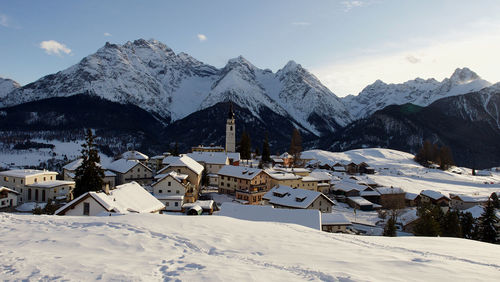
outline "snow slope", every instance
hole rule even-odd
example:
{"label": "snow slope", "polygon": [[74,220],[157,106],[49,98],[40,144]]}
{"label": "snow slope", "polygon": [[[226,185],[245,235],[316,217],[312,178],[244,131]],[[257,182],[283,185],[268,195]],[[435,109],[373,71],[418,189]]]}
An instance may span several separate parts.
{"label": "snow slope", "polygon": [[[10,79],[8,79],[0,77],[0,100],[6,96],[7,96],[7,94],[20,87],[21,87],[18,83]],[[1,107],[1,102],[0,105]]]}
{"label": "snow slope", "polygon": [[491,85],[491,83],[482,79],[474,72],[467,68],[457,68],[450,78],[446,78],[440,82],[432,78],[426,80],[419,78],[399,84],[387,84],[379,80],[366,87],[356,96],[349,96],[343,99],[354,119],[364,118],[381,109],[393,104],[400,105],[410,103],[421,106],[426,106],[439,99],[468,93],[478,91]]}
{"label": "snow slope", "polygon": [[450,171],[443,171],[436,169],[428,169],[413,161],[414,155],[396,150],[377,148],[371,148],[369,149],[360,149],[343,152],[332,152],[320,150],[314,150],[306,151],[302,154],[303,158],[310,159],[316,159],[322,163],[331,165],[337,162],[354,162],[358,164],[364,162],[375,168],[377,173],[373,175],[358,177],[361,181],[366,176],[380,185],[388,187],[392,186],[401,188],[408,192],[419,194],[423,190],[433,190],[438,191],[448,196],[449,193],[488,196],[493,192],[500,191],[500,173],[492,170],[492,176],[472,176],[469,168],[454,168],[463,174],[457,174]]}
{"label": "snow slope", "polygon": [[367,237],[327,233],[296,225],[265,222],[252,222],[217,216],[205,216],[193,217],[169,215],[132,215],[109,217],[68,217],[17,215],[0,213],[2,244],[0,251],[0,275],[3,280],[86,280],[155,281],[183,280],[188,281],[249,281],[253,280],[280,281],[491,281],[498,279],[500,246],[470,240],[446,238],[403,237],[399,238]]}

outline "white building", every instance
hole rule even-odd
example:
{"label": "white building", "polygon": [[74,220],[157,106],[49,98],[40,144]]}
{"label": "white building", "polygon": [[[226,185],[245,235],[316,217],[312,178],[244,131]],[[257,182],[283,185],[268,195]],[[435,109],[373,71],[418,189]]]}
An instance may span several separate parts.
{"label": "white building", "polygon": [[269,204],[276,208],[303,209],[315,209],[324,212],[328,213],[332,211],[332,207],[334,204],[334,202],[320,192],[308,190],[300,189],[295,189],[288,186],[279,186],[273,188],[264,195],[263,199]]}
{"label": "white building", "polygon": [[151,183],[153,178],[153,174],[151,169],[144,164],[137,160],[118,159],[107,166],[109,170],[116,174],[116,184],[122,184],[134,181],[142,184],[147,185]]}
{"label": "white building", "polygon": [[17,201],[20,194],[20,193],[11,189],[4,187],[0,187],[0,208],[14,207],[17,206]]}
{"label": "white building", "polygon": [[62,207],[55,212],[56,215],[89,216],[104,215],[114,213],[118,214],[137,213],[156,213],[165,208],[163,204],[136,182],[132,182],[117,186],[107,194],[104,192],[88,192],[81,195],[77,198]]}
{"label": "white building", "polygon": [[0,185],[13,190],[20,193],[18,200],[18,204],[31,201],[41,201],[39,200],[35,200],[37,195],[36,193],[40,193],[38,196],[41,200],[41,191],[37,190],[39,189],[34,190],[26,186],[36,183],[56,180],[57,172],[55,172],[44,170],[22,169],[15,170],[11,170],[0,172]]}
{"label": "white building", "polygon": [[158,176],[160,176],[156,182],[152,184],[153,195],[164,204],[165,210],[170,211],[181,211],[184,203],[184,197],[187,191],[189,191],[189,182],[187,181],[188,175],[178,173],[174,171],[164,174]]}

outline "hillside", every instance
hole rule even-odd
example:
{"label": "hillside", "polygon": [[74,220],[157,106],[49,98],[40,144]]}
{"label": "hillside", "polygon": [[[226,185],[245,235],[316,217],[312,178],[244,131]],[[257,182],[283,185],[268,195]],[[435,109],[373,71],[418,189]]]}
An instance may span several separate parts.
{"label": "hillside", "polygon": [[497,279],[500,268],[499,262],[500,246],[475,241],[451,238],[429,238],[403,237],[399,238],[367,237],[327,233],[295,225],[245,221],[218,216],[191,217],[168,215],[133,215],[109,217],[68,217],[17,215],[0,213],[2,244],[0,251],[0,272],[3,280],[76,280],[167,281],[174,280],[197,281],[242,281],[255,280],[278,281],[417,281],[493,281]]}

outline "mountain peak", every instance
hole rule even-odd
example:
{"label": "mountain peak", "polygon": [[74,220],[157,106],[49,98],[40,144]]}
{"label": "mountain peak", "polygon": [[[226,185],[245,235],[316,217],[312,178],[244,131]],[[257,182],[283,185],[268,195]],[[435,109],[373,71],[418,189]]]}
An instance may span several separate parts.
{"label": "mountain peak", "polygon": [[255,69],[256,69],[256,67],[246,59],[242,56],[240,54],[240,56],[228,60],[228,63],[227,63],[225,68],[227,69],[227,68],[231,69],[241,67],[245,67],[250,70]]}
{"label": "mountain peak", "polygon": [[466,83],[470,82],[474,80],[480,79],[480,77],[474,72],[465,66],[464,68],[457,68],[454,72],[450,78],[450,80],[460,83]]}

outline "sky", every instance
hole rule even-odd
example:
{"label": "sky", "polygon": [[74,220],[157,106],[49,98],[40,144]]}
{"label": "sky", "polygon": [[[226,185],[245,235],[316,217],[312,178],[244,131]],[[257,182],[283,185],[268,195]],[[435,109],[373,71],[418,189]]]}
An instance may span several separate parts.
{"label": "sky", "polygon": [[296,61],[320,79],[322,83],[338,96],[357,95],[364,87],[378,79],[388,83],[400,83],[417,77],[443,79],[450,76],[457,67],[469,67],[483,78],[493,83],[500,81],[500,1],[496,0],[320,0],[263,0],[241,1],[228,0],[136,1],[129,0],[113,1],[58,1],[14,1],[0,0],[0,77],[10,78],[23,85],[76,64],[84,57],[95,52],[107,42],[122,44],[139,38],[160,40],[176,52],[186,52],[199,60],[217,67],[223,67],[229,59],[241,55],[258,67],[277,71],[290,60]]}

